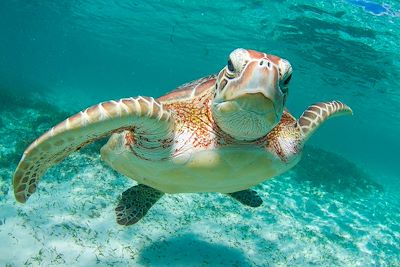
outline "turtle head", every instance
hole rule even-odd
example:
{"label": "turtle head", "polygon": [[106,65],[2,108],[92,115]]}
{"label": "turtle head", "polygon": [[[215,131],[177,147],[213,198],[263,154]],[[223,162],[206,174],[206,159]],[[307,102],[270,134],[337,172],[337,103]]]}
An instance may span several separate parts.
{"label": "turtle head", "polygon": [[217,124],[222,130],[236,139],[249,141],[257,139],[265,135],[280,122],[281,117],[288,93],[288,87],[292,74],[292,67],[288,61],[275,56],[251,50],[247,50],[239,48],[230,53],[227,64],[219,73],[216,82],[215,96],[212,105],[212,110],[213,116]]}

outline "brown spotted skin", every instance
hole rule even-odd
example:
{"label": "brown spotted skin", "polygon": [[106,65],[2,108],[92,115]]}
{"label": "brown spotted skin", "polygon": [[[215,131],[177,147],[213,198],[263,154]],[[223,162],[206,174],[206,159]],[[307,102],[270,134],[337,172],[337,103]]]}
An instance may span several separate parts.
{"label": "brown spotted skin", "polygon": [[266,136],[265,141],[265,145],[268,151],[272,151],[284,162],[289,162],[292,158],[296,157],[300,154],[302,147],[303,143],[302,139],[302,135],[298,128],[296,119],[286,110],[285,110],[282,116],[279,124]]}
{"label": "brown spotted skin", "polygon": [[[211,108],[215,80],[212,76],[212,79],[201,79],[192,83],[190,89],[186,93],[187,99],[185,100],[162,102],[165,108],[173,112],[176,126],[175,135],[179,136],[189,129],[191,133],[190,137],[185,139],[185,142],[175,148],[173,156],[177,156],[188,151],[185,150],[195,148],[205,150],[207,149],[218,148],[235,145],[245,145],[258,146],[266,149],[274,153],[277,157],[286,162],[291,158],[297,156],[301,147],[299,141],[302,137],[301,133],[296,126],[296,120],[289,112],[285,110],[282,116],[281,121],[269,134],[264,137],[254,141],[248,142],[236,140],[221,130],[215,122],[212,115]],[[281,147],[285,144],[279,140],[290,136],[294,140],[292,152]],[[188,96],[195,96],[194,99]],[[162,101],[162,98],[157,99]]]}
{"label": "brown spotted skin", "polygon": [[291,168],[300,158],[300,151],[302,146],[300,129],[296,127],[297,121],[285,110],[280,123],[268,135],[253,141],[240,141],[233,138],[221,130],[214,121],[210,107],[213,99],[214,85],[204,81],[195,86],[199,91],[194,98],[182,99],[178,101],[169,100],[161,102],[164,108],[171,112],[175,123],[174,141],[172,146],[170,158],[158,162],[151,159],[139,158],[123,147],[137,147],[131,131],[127,131],[121,134],[114,135],[102,149],[102,159],[114,169],[139,183],[144,184],[165,193],[211,192],[230,193],[247,189],[267,179],[275,176]]}
{"label": "brown spotted skin", "polygon": [[[162,102],[165,108],[173,112],[175,119],[176,130],[175,135],[179,136],[189,128],[193,133],[184,144],[174,150],[174,157],[184,152],[184,148],[186,144],[191,144],[196,148],[205,149],[216,148],[225,146],[245,144],[259,146],[274,152],[276,156],[286,162],[289,158],[297,155],[302,146],[296,144],[290,154],[284,152],[289,152],[281,147],[284,144],[278,140],[290,136],[299,141],[302,137],[301,133],[296,126],[296,120],[286,109],[283,114],[280,123],[266,136],[257,140],[249,142],[238,141],[225,133],[218,127],[213,118],[211,110],[211,105],[214,93],[215,83],[215,74],[189,83],[166,95],[166,96],[157,99]],[[249,50],[253,53],[253,56],[257,56],[261,58],[267,56],[263,53]]]}
{"label": "brown spotted skin", "polygon": [[181,145],[175,149],[175,155],[181,153],[184,146],[189,144],[194,147],[208,149],[213,143],[210,133],[215,133],[215,126],[209,108],[211,100],[210,96],[208,94],[204,94],[198,97],[198,101],[193,102],[189,100],[167,104],[164,104],[167,109],[174,112],[176,125],[175,132],[176,135],[182,135],[184,131],[189,131],[192,133],[190,137],[185,140]]}

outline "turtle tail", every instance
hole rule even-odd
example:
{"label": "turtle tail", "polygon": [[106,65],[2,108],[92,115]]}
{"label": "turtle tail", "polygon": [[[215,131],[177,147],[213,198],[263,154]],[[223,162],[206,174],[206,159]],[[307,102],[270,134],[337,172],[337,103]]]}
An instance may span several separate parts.
{"label": "turtle tail", "polygon": [[353,113],[350,107],[343,103],[339,101],[331,101],[329,102],[322,102],[314,104],[308,107],[303,113],[298,120],[297,124],[303,136],[303,141],[305,141],[318,129],[321,124],[330,118],[343,115],[352,115]]}

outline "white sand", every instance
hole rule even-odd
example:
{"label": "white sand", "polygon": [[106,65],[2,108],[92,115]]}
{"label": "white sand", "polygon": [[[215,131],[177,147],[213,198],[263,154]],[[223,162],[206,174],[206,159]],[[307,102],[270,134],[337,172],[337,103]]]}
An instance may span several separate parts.
{"label": "white sand", "polygon": [[[38,190],[25,205],[16,204],[11,192],[1,201],[0,230],[0,265],[14,266],[129,266],[246,266],[327,264],[338,265],[369,266],[387,263],[399,263],[399,259],[373,255],[371,249],[371,239],[383,240],[398,249],[399,245],[393,231],[384,225],[374,226],[372,232],[362,215],[348,209],[343,202],[330,203],[323,200],[323,192],[306,192],[314,188],[302,187],[303,193],[295,189],[296,184],[290,177],[293,172],[268,182],[258,188],[265,203],[257,209],[248,208],[221,194],[190,194],[165,196],[153,207],[145,218],[134,226],[123,227],[116,224],[113,210],[120,193],[135,184],[101,164],[99,158],[77,153],[57,167],[48,172],[39,185]],[[352,228],[339,225],[340,221],[335,218],[341,214],[352,217]],[[348,242],[355,245],[351,248],[347,247]],[[311,196],[316,199],[307,199]]]}

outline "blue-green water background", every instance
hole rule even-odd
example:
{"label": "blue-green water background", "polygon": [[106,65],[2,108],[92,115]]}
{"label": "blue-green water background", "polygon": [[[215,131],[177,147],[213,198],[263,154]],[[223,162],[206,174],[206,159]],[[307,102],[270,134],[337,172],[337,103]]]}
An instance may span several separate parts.
{"label": "blue-green water background", "polygon": [[308,143],[345,157],[371,175],[374,180],[395,197],[400,193],[400,111],[400,20],[399,16],[400,4],[396,1],[386,1],[387,12],[378,16],[359,1],[320,1],[312,4],[308,1],[147,1],[103,1],[97,0],[39,1],[6,0],[0,2],[0,90],[11,92],[23,102],[27,95],[34,94],[46,97],[53,104],[71,114],[99,101],[139,95],[158,96],[188,81],[217,72],[223,67],[230,51],[238,47],[249,48],[277,55],[289,60],[294,68],[294,75],[291,84],[288,108],[297,117],[306,107],[314,102],[334,99],[343,101],[353,109],[354,117],[331,120],[318,131]]}
{"label": "blue-green water background", "polygon": [[[355,115],[352,119],[334,120],[320,130],[311,142],[348,157],[379,174],[399,175],[400,127],[399,123],[400,91],[399,63],[400,51],[400,18],[389,15],[375,16],[358,6],[345,1],[325,1],[312,5],[299,1],[153,1],[147,2],[135,1],[13,1],[1,1],[0,48],[0,84],[12,89],[39,90],[43,93],[51,93],[57,98],[63,98],[70,109],[75,111],[98,101],[138,95],[159,96],[185,82],[219,71],[225,65],[227,56],[233,48],[242,47],[263,51],[286,58],[293,64],[294,75],[287,107],[298,116],[308,105],[316,101],[336,99],[344,101],[353,108]],[[393,10],[399,9],[398,3],[393,2]]]}

